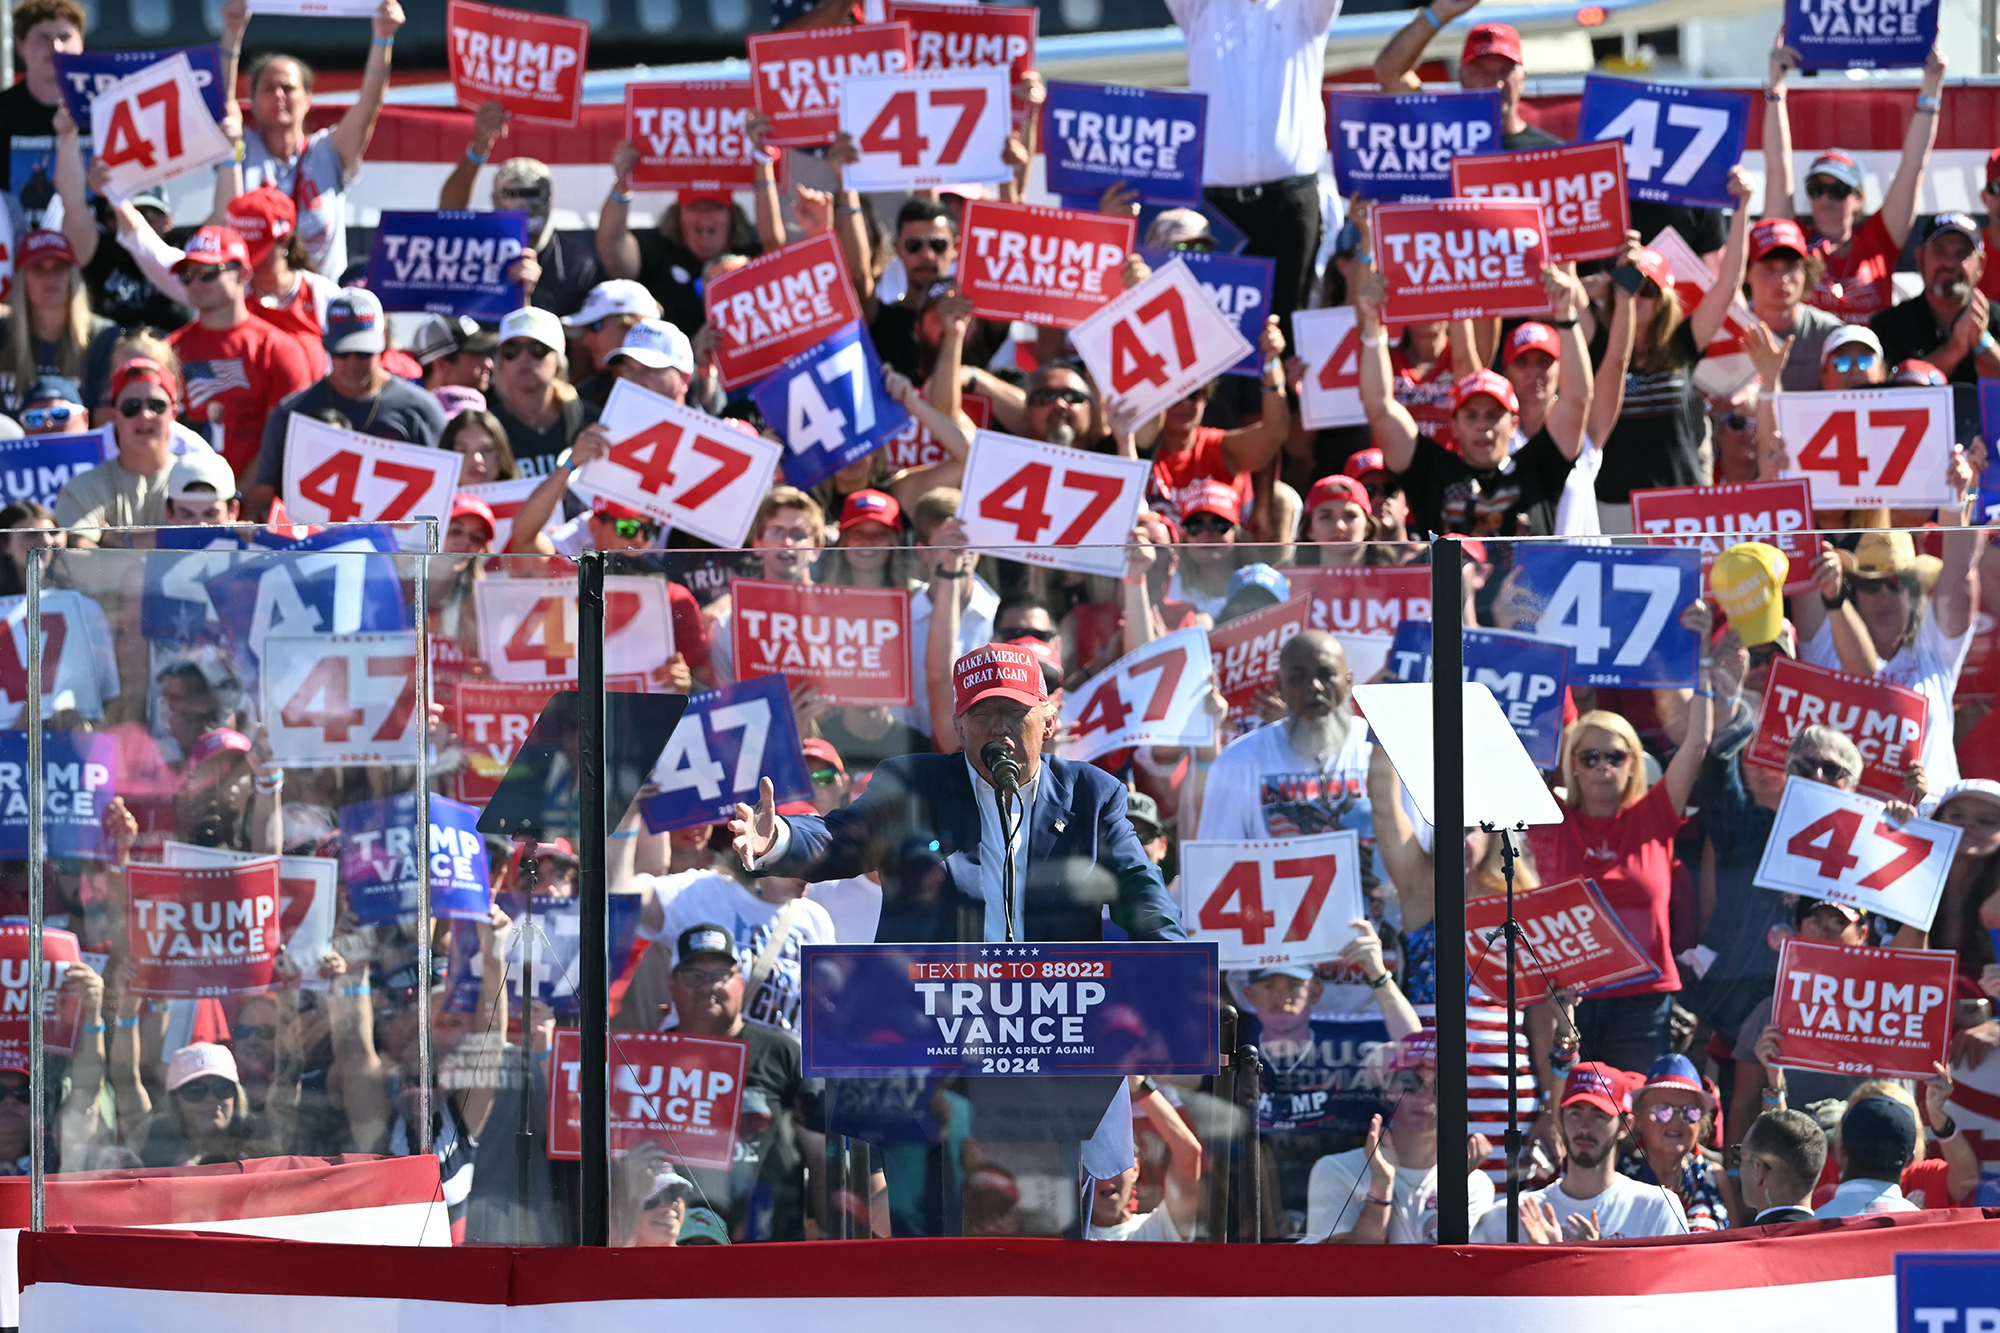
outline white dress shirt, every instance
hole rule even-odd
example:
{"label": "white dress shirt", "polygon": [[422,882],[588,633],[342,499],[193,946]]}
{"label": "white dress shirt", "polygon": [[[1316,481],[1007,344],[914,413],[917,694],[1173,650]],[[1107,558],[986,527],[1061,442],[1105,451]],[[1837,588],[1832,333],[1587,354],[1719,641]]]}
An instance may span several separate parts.
{"label": "white dress shirt", "polygon": [[1208,95],[1202,183],[1207,186],[1249,186],[1317,173],[1327,150],[1322,92],[1327,37],[1341,0],[1167,0],[1167,8],[1186,36],[1190,89]]}

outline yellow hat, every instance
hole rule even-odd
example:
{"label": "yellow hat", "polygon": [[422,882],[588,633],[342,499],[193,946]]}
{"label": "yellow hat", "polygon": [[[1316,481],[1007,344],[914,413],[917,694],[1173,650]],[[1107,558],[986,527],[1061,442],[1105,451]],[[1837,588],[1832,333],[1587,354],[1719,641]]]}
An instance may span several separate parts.
{"label": "yellow hat", "polygon": [[1778,639],[1783,621],[1782,591],[1790,563],[1783,552],[1768,544],[1748,541],[1729,547],[1714,558],[1709,577],[1710,593],[1724,611],[1745,647],[1756,647]]}
{"label": "yellow hat", "polygon": [[1933,588],[1941,572],[1943,562],[1934,556],[1917,554],[1910,534],[1905,531],[1876,530],[1862,536],[1853,551],[1842,550],[1837,553],[1843,571],[1848,577],[1885,578],[1915,572],[1923,591],[1927,593]]}

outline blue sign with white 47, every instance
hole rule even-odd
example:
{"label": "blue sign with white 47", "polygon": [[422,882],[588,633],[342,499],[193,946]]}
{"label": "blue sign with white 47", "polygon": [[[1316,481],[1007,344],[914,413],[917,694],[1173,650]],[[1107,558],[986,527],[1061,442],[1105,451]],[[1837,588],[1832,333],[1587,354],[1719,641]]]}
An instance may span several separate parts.
{"label": "blue sign with white 47", "polygon": [[[1563,721],[1569,654],[1564,646],[1513,633],[1466,628],[1462,632],[1464,679],[1488,686],[1535,765],[1549,770],[1557,766]],[[1429,682],[1432,671],[1432,624],[1427,620],[1404,620],[1397,626],[1387,665],[1406,683]]]}
{"label": "blue sign with white 47", "polygon": [[1696,635],[1679,623],[1682,611],[1701,596],[1700,553],[1692,549],[1528,544],[1516,552],[1515,595],[1510,628],[1569,648],[1571,685],[1646,688],[1690,687],[1696,683],[1700,649]]}
{"label": "blue sign with white 47", "polygon": [[1748,94],[1675,85],[1644,84],[1592,75],[1586,77],[1579,115],[1579,140],[1623,139],[1629,197],[1635,201],[1729,208],[1737,206],[1727,187],[1729,173],[1743,155],[1751,107]]}
{"label": "blue sign with white 47", "polygon": [[398,550],[394,533],[384,526],[333,527],[271,554],[242,562],[205,582],[210,601],[245,671],[246,685],[261,660],[262,645],[269,634],[337,634],[398,631],[412,628],[394,553]]}
{"label": "blue sign with white 47", "polygon": [[736,685],[695,693],[657,762],[650,781],[660,790],[641,805],[641,814],[652,833],[712,823],[732,817],[736,803],[756,804],[761,777],[771,778],[776,802],[810,798],[813,788],[805,764],[785,676],[763,675]]}
{"label": "blue sign with white 47", "polygon": [[751,393],[765,419],[787,442],[783,465],[787,481],[806,490],[889,442],[909,424],[910,414],[889,395],[883,383],[881,361],[864,327],[856,320],[789,360],[755,386]]}

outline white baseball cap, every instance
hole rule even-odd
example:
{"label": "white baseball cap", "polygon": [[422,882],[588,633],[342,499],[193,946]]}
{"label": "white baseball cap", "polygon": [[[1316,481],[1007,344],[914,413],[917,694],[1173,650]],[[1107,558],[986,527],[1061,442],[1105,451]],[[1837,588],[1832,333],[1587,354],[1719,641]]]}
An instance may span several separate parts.
{"label": "white baseball cap", "polygon": [[523,338],[538,342],[559,353],[565,351],[566,341],[561,320],[550,311],[530,306],[511,311],[502,320],[499,330],[499,342],[503,345],[514,338]]}
{"label": "white baseball cap", "polygon": [[169,1062],[165,1089],[170,1092],[196,1079],[207,1076],[221,1077],[240,1084],[241,1080],[233,1053],[227,1048],[218,1044],[202,1042],[190,1044],[175,1051]]}
{"label": "white baseball cap", "polygon": [[209,488],[217,499],[227,501],[237,496],[237,484],[233,470],[223,456],[207,451],[191,451],[177,457],[169,475],[168,494],[172,500],[191,499],[196,493],[190,489],[197,485]]}
{"label": "white baseball cap", "polygon": [[652,369],[674,368],[687,375],[693,375],[695,367],[690,340],[673,323],[649,318],[640,321],[629,330],[621,346],[611,351],[606,358],[607,364],[625,358]]}
{"label": "white baseball cap", "polygon": [[1922,814],[1927,818],[1935,818],[1936,811],[1949,802],[1961,796],[1967,796],[1982,800],[1996,807],[2000,807],[2000,783],[1990,779],[1963,779],[1948,787],[1938,794],[1922,803]]}
{"label": "white baseball cap", "polygon": [[1828,333],[1822,346],[1822,361],[1842,346],[1858,345],[1873,351],[1879,358],[1884,356],[1884,350],[1878,336],[1871,328],[1861,325],[1843,324]]}
{"label": "white baseball cap", "polygon": [[562,321],[571,328],[583,328],[613,315],[630,315],[645,319],[659,318],[663,313],[662,308],[647,288],[636,280],[612,279],[598,284],[590,290],[581,309]]}

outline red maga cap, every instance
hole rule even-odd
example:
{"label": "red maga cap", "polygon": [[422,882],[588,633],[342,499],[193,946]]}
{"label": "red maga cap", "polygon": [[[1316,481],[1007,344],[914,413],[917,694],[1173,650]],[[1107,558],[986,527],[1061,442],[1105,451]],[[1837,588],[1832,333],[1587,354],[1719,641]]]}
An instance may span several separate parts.
{"label": "red maga cap", "polygon": [[843,533],[858,523],[872,521],[900,531],[900,506],[893,496],[879,490],[865,489],[851,494],[845,500],[839,522],[839,530]]}
{"label": "red maga cap", "polygon": [[1341,500],[1353,502],[1366,510],[1372,510],[1372,502],[1364,485],[1354,477],[1337,474],[1318,478],[1312,485],[1305,500],[1305,511],[1308,516],[1320,504]]}
{"label": "red maga cap", "polygon": [[1670,262],[1659,252],[1650,248],[1640,247],[1633,252],[1633,263],[1636,268],[1664,292],[1673,289],[1676,285]]}
{"label": "red maga cap", "polygon": [[1483,369],[1457,380],[1453,386],[1452,411],[1457,412],[1470,398],[1483,394],[1493,397],[1510,413],[1519,413],[1518,400],[1511,383],[1504,377],[1490,370]]}
{"label": "red maga cap", "polygon": [[1575,1066],[1567,1077],[1560,1104],[1563,1108],[1579,1102],[1590,1104],[1615,1117],[1624,1112],[1628,1095],[1627,1078],[1624,1072],[1602,1063],[1586,1062]]}
{"label": "red maga cap", "polygon": [[74,267],[77,262],[75,254],[67,239],[61,232],[43,229],[30,231],[23,239],[19,248],[20,263],[24,267],[46,260],[52,260]]}
{"label": "red maga cap", "polygon": [[1796,222],[1788,218],[1765,218],[1751,228],[1749,257],[1752,262],[1760,260],[1776,250],[1791,249],[1802,257],[1809,251],[1803,231]]}
{"label": "red maga cap", "polygon": [[1527,351],[1540,351],[1559,361],[1561,353],[1560,339],[1556,331],[1546,324],[1531,321],[1519,325],[1508,338],[1503,363],[1510,363],[1520,354]]}
{"label": "red maga cap", "polygon": [[600,518],[613,520],[620,519],[635,519],[651,522],[656,521],[649,515],[629,506],[599,496],[593,502],[593,514]]}
{"label": "red maga cap", "polygon": [[1487,55],[1501,55],[1518,65],[1524,63],[1520,38],[1516,29],[1506,24],[1494,23],[1477,26],[1469,33],[1461,54],[1461,67]]}
{"label": "red maga cap", "polygon": [[449,515],[450,519],[466,516],[474,517],[486,524],[489,541],[497,532],[497,518],[489,504],[482,497],[466,492],[458,492],[453,498]]}
{"label": "red maga cap", "polygon": [[1342,468],[1342,474],[1357,479],[1364,479],[1373,472],[1388,472],[1384,452],[1379,448],[1372,447],[1359,450],[1349,456]]}
{"label": "red maga cap", "polygon": [[260,264],[277,243],[290,236],[296,227],[297,209],[293,198],[272,186],[264,186],[241,195],[230,201],[226,210],[232,227],[242,237],[251,265]]}
{"label": "red maga cap", "polygon": [[1196,481],[1184,494],[1180,505],[1182,522],[1198,513],[1213,515],[1234,524],[1242,522],[1242,497],[1233,485],[1210,478]]}
{"label": "red maga cap", "polygon": [[249,262],[247,247],[241,235],[230,227],[205,226],[190,237],[185,247],[183,260],[175,268],[190,264],[206,264],[217,265],[235,263],[247,266]]}
{"label": "red maga cap", "polygon": [[955,715],[962,716],[976,703],[988,697],[1003,697],[1033,706],[1048,699],[1040,663],[1034,654],[1010,644],[988,644],[959,658],[953,669]]}

